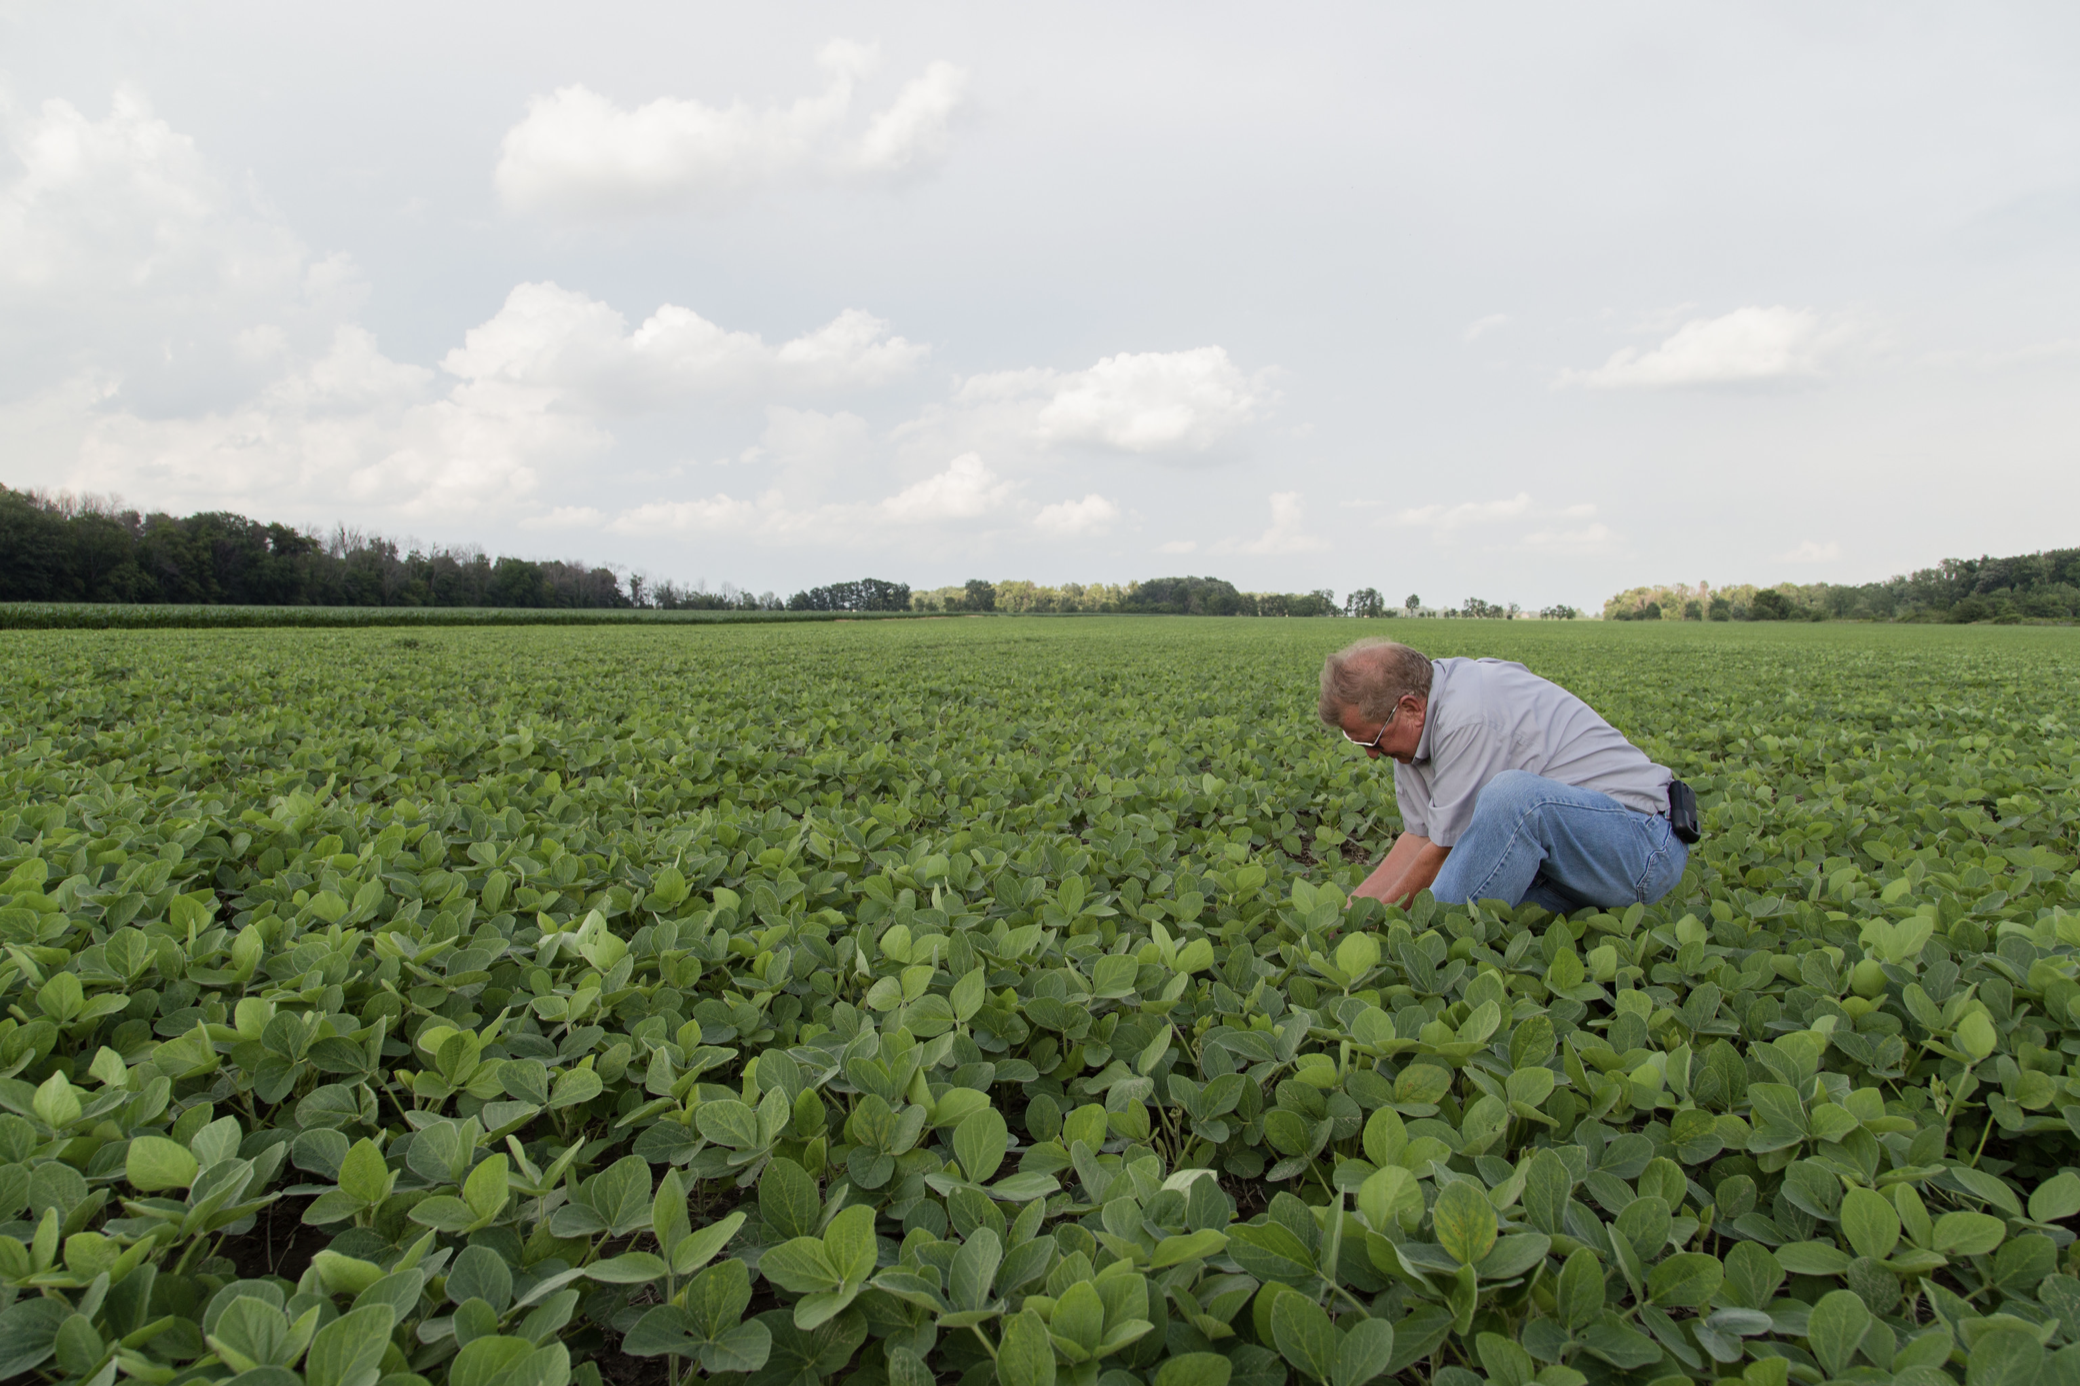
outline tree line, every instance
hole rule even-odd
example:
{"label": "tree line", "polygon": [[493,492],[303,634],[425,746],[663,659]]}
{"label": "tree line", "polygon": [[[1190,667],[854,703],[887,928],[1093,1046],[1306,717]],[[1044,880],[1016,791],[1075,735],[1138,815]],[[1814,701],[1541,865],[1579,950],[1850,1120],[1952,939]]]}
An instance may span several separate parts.
{"label": "tree line", "polygon": [[1396,609],[1373,587],[1358,588],[1340,602],[1330,588],[1293,593],[1243,591],[1225,579],[1197,576],[1162,577],[1129,583],[1049,586],[1025,580],[969,580],[960,586],[917,591],[905,583],[871,577],[799,590],[785,598],[724,583],[717,589],[586,563],[492,555],[475,546],[413,546],[342,526],[325,533],[214,510],[181,517],[131,508],[109,499],[0,488],[0,602],[298,606],[887,612],[1092,613],[1375,618],[1397,615],[1514,618],[1520,610],[1470,598],[1459,610],[1432,611],[1413,596]]}
{"label": "tree line", "polygon": [[1784,621],[1852,620],[1973,623],[2080,620],[2080,549],[2057,549],[1998,558],[1946,559],[1931,567],[1870,584],[1784,583],[1769,587],[1668,584],[1627,589],[1604,603],[1604,618],[1619,620]]}
{"label": "tree line", "polygon": [[475,547],[402,549],[395,541],[342,527],[324,535],[222,511],[180,517],[125,508],[114,502],[0,488],[0,601],[226,605],[571,608],[629,607],[638,604],[609,567],[488,555]]}
{"label": "tree line", "polygon": [[[1501,605],[1470,597],[1458,608],[1433,609],[1413,594],[1399,607],[1391,606],[1376,587],[1365,587],[1350,592],[1340,604],[1330,588],[1301,593],[1245,592],[1222,578],[1187,576],[1158,578],[1115,585],[1104,584],[1048,586],[1024,580],[987,581],[973,578],[964,584],[915,592],[911,598],[912,609],[944,612],[1083,613],[1380,618],[1396,616],[1483,619],[1530,619],[1533,615],[1513,603]],[[1536,614],[1538,619],[1574,619],[1582,613],[1565,605],[1545,608]]]}
{"label": "tree line", "polygon": [[1242,591],[1223,578],[1188,576],[1158,578],[1121,584],[1069,584],[1053,587],[1024,580],[989,581],[972,578],[962,585],[917,592],[911,597],[912,609],[951,612],[1001,612],[1017,614],[1099,613],[1243,616],[1375,616],[1389,614],[1375,589],[1363,589],[1339,607],[1332,590],[1320,589],[1305,593],[1255,593]]}

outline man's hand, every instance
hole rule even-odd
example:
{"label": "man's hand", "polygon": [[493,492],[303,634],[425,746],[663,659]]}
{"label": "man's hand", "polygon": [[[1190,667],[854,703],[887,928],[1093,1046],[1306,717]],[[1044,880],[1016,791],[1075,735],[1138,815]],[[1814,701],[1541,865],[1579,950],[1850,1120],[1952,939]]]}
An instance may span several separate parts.
{"label": "man's hand", "polygon": [[1404,833],[1398,837],[1384,860],[1353,893],[1353,897],[1366,896],[1390,904],[1406,905],[1414,896],[1432,884],[1450,853],[1452,848],[1439,846],[1418,834]]}

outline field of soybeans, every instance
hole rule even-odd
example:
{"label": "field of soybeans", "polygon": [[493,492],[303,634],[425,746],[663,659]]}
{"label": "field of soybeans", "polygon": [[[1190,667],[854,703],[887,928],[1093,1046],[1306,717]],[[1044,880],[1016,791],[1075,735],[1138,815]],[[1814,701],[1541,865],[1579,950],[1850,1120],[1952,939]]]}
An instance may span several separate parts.
{"label": "field of soybeans", "polygon": [[[993,617],[876,623],[5,632],[0,655],[0,1380],[261,1386],[934,1386],[1561,1386],[1698,1381],[2080,1386],[2080,631],[2036,628]],[[1616,914],[1349,901],[1398,828],[1391,776],[1314,719],[1321,657],[1362,633],[1519,660],[1570,688],[1699,792],[1706,834],[1670,897]]]}

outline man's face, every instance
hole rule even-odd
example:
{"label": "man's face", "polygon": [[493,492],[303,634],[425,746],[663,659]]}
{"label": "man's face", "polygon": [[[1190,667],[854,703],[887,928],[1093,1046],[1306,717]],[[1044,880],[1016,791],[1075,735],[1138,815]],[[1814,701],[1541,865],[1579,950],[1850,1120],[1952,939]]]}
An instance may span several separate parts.
{"label": "man's face", "polygon": [[1368,757],[1376,760],[1384,754],[1402,763],[1411,762],[1420,741],[1425,711],[1425,701],[1413,695],[1405,695],[1387,720],[1367,719],[1357,708],[1347,705],[1340,709],[1339,723],[1347,738],[1365,746]]}

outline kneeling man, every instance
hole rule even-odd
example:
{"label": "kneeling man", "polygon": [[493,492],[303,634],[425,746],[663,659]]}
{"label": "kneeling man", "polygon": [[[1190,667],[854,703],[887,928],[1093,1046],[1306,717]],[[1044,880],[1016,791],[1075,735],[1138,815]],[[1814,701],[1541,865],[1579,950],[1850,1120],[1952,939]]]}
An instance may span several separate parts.
{"label": "kneeling man", "polygon": [[1446,904],[1496,898],[1514,905],[1528,900],[1558,914],[1590,906],[1613,908],[1657,900],[1678,883],[1687,863],[1687,842],[1696,841],[1694,796],[1580,699],[1516,662],[1452,657],[1435,660],[1396,642],[1365,639],[1328,658],[1321,674],[1319,715],[1373,757],[1391,756],[1403,833],[1356,893],[1402,904],[1427,887]]}

